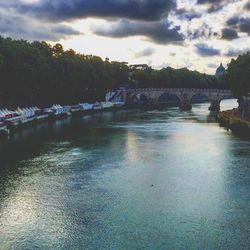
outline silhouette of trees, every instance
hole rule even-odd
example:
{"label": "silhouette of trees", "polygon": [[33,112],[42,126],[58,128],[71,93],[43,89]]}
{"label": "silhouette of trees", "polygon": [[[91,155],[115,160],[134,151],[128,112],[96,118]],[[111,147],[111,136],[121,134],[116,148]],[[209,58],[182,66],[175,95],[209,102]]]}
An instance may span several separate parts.
{"label": "silhouette of trees", "polygon": [[214,77],[194,71],[190,71],[185,68],[176,70],[170,67],[159,70],[130,70],[129,66],[123,62],[110,62],[108,59],[104,60],[97,56],[80,54],[71,49],[66,51],[61,44],[56,44],[52,47],[49,43],[35,41],[30,43],[24,40],[14,40],[10,38],[4,38],[0,37],[0,106],[12,107],[32,105],[48,106],[54,103],[67,104],[73,104],[84,101],[94,102],[103,99],[107,90],[126,84],[132,88],[137,81],[138,87],[200,87],[204,88],[225,87],[223,82],[221,82]]}
{"label": "silhouette of trees", "polygon": [[227,81],[235,96],[239,99],[240,99],[244,96],[245,96],[249,95],[250,91],[250,52],[248,52],[244,54],[239,56],[236,60],[234,59],[233,58],[228,66],[228,68],[226,76],[226,81]]}

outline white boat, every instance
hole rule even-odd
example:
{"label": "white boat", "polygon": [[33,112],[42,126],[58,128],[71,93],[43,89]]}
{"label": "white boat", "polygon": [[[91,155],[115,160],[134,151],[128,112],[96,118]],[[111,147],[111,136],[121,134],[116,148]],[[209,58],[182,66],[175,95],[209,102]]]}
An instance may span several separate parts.
{"label": "white boat", "polygon": [[70,110],[71,110],[71,106],[62,106],[63,108],[63,113],[67,115],[71,115]]}
{"label": "white boat", "polygon": [[19,106],[16,111],[16,112],[21,118],[21,123],[24,124],[29,123],[35,120],[36,118],[35,112],[35,108],[34,107],[30,108],[25,108],[21,109]]}
{"label": "white boat", "polygon": [[124,106],[125,104],[125,102],[120,101],[118,102],[113,102],[114,106],[114,107],[118,107],[119,108]]}
{"label": "white boat", "polygon": [[92,109],[95,110],[101,110],[102,109],[102,105],[98,102],[97,102],[93,104]]}
{"label": "white boat", "polygon": [[114,107],[114,104],[111,102],[101,102],[101,105],[103,109],[110,109]]}
{"label": "white boat", "polygon": [[83,107],[82,106],[78,104],[79,105],[75,105],[71,106],[70,111],[72,113],[78,113],[82,111],[83,111]]}
{"label": "white boat", "polygon": [[44,109],[39,109],[38,107],[34,107],[33,109],[35,112],[36,120],[37,120],[39,121],[48,119],[49,115],[49,114],[47,111],[46,113]]}
{"label": "white boat", "polygon": [[21,122],[22,117],[18,114],[15,112],[11,111],[7,109],[2,109],[0,112],[0,114],[1,118],[8,127],[14,127],[18,126]]}
{"label": "white boat", "polygon": [[3,109],[1,110],[0,111],[1,117],[4,119],[9,119],[14,117],[18,115],[14,112],[7,109]]}
{"label": "white boat", "polygon": [[64,108],[60,105],[58,104],[54,104],[51,108],[51,109],[53,112],[55,116],[59,116],[65,114]]}
{"label": "white boat", "polygon": [[93,104],[87,103],[82,103],[78,104],[82,107],[82,109],[86,111],[94,109],[93,108]]}
{"label": "white boat", "polygon": [[16,127],[22,123],[22,117],[20,116],[12,116],[14,117],[5,119],[5,124],[9,127]]}

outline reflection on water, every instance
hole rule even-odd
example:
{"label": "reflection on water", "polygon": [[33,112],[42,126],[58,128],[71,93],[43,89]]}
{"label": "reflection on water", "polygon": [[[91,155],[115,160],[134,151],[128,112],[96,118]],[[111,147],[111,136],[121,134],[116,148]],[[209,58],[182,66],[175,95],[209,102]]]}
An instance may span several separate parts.
{"label": "reflection on water", "polygon": [[[216,124],[209,115],[208,103],[194,105],[191,112],[182,112],[177,108],[170,108],[162,110],[107,113],[59,121],[53,124],[44,124],[18,132],[13,138],[0,146],[0,249],[187,249],[248,249],[250,244],[249,234],[250,228],[250,154],[249,150],[250,142],[236,137]],[[237,105],[234,101],[228,100],[222,102],[222,108],[227,109]]]}

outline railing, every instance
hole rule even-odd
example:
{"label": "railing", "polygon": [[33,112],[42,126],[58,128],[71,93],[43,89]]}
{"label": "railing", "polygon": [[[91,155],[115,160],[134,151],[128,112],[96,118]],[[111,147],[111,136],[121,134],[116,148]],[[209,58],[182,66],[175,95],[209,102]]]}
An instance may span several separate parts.
{"label": "railing", "polygon": [[222,93],[229,94],[233,93],[229,90],[223,89],[208,89],[188,88],[140,88],[142,89],[138,88],[140,89],[128,89],[128,92],[146,92],[150,91],[163,92],[169,92],[167,91],[174,92],[193,92],[198,93],[202,92],[211,93]]}

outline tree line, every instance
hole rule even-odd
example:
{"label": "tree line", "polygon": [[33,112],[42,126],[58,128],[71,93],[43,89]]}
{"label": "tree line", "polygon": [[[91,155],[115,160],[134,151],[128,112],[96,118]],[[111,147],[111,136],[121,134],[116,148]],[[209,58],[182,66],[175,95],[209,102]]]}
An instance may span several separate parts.
{"label": "tree line", "polygon": [[228,66],[226,77],[226,81],[236,97],[240,99],[244,96],[249,96],[250,98],[250,52],[241,55],[239,55],[237,59],[232,59],[229,65]]}
{"label": "tree line", "polygon": [[169,67],[158,70],[151,69],[147,70],[139,69],[135,69],[131,70],[127,63],[123,62],[111,62],[107,59],[104,60],[97,56],[80,54],[71,49],[66,51],[59,43],[53,46],[48,43],[35,41],[31,42],[24,40],[16,40],[0,37],[0,107],[12,107],[33,105],[46,106],[56,103],[65,104],[73,104],[84,101],[91,102],[103,100],[107,90],[113,89],[123,85],[130,87],[176,87],[199,88],[227,88],[223,79],[217,79],[213,76],[202,74],[196,71],[191,71],[185,68],[181,69],[174,69]]}

